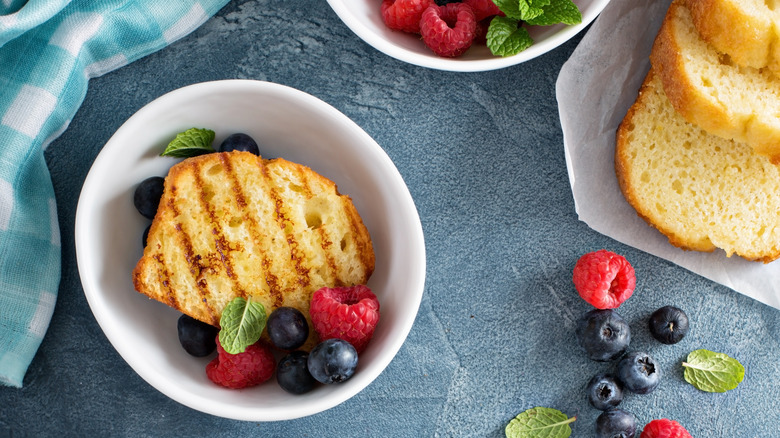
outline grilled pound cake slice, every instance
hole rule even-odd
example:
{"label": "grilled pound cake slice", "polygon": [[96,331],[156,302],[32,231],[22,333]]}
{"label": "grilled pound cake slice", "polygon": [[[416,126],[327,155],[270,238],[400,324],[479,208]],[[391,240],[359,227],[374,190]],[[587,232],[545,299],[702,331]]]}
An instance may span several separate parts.
{"label": "grilled pound cake slice", "polygon": [[674,109],[666,97],[660,79],[651,68],[640,90],[638,97],[618,128],[615,155],[615,167],[620,187],[626,199],[643,219],[668,237],[671,244],[688,250],[709,251],[722,247],[728,256],[736,254],[750,260],[769,262],[780,256],[780,170],[765,157],[754,153],[749,146],[715,136],[685,121]]}
{"label": "grilled pound cake slice", "polygon": [[[350,198],[339,193],[334,183],[305,166],[281,159],[265,160],[248,152],[208,153],[184,160],[170,169],[158,211],[152,223],[143,255],[132,273],[134,286],[137,291],[204,322],[217,326],[224,307],[235,297],[249,297],[263,304],[267,314],[281,305],[299,308],[308,319],[310,297],[318,288],[365,284],[373,272],[375,259],[370,236]],[[317,340],[313,329],[305,347],[311,348]]]}
{"label": "grilled pound cake slice", "polygon": [[728,55],[736,64],[756,68],[767,68],[776,74],[780,73],[780,47],[777,43],[780,38],[780,12],[771,3],[764,0],[686,0],[685,4],[691,12],[693,23],[703,39],[709,43],[717,50]]}
{"label": "grilled pound cake slice", "polygon": [[686,120],[716,135],[748,144],[758,153],[768,156],[776,163],[780,163],[780,82],[770,71],[736,65],[726,56],[717,51],[700,37],[693,23],[690,11],[685,7],[681,0],[675,0],[669,7],[652,49],[650,58],[653,68],[663,81],[664,91],[673,105]]}

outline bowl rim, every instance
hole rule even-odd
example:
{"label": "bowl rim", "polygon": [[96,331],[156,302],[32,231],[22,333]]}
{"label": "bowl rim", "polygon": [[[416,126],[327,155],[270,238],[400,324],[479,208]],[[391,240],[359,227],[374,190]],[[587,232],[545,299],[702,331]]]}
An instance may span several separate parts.
{"label": "bowl rim", "polygon": [[[315,96],[288,86],[271,82],[247,79],[229,79],[194,83],[168,92],[150,101],[127,119],[108,140],[96,157],[83,183],[77,204],[74,231],[76,256],[81,284],[90,309],[106,337],[125,362],[144,380],[160,392],[179,403],[199,411],[224,418],[249,421],[275,421],[295,419],[315,414],[337,406],[357,394],[377,378],[395,357],[408,336],[420,307],[424,291],[426,274],[426,257],[423,231],[418,212],[411,195],[399,171],[384,150],[357,124],[339,110]],[[101,184],[94,170],[108,166],[125,138],[131,138],[132,132],[144,126],[143,122],[154,115],[159,109],[183,100],[194,100],[190,95],[201,96],[236,90],[262,92],[267,90],[280,91],[313,107],[342,122],[345,129],[362,138],[361,143],[371,150],[372,157],[379,160],[403,190],[398,192],[395,201],[406,205],[407,218],[413,238],[409,239],[411,255],[420,268],[410,273],[414,293],[408,298],[415,301],[409,305],[409,312],[399,318],[401,323],[392,331],[398,335],[392,337],[367,369],[363,369],[350,380],[355,381],[343,390],[329,392],[326,400],[322,402],[316,400],[306,408],[289,409],[283,412],[242,408],[225,410],[193,397],[191,392],[170,384],[164,375],[150,369],[134,356],[130,346],[117,341],[122,331],[107,319],[106,311],[108,304],[100,289],[99,270],[87,264],[96,254],[87,243],[96,220],[91,213],[100,207],[98,200]]]}
{"label": "bowl rim", "polygon": [[497,57],[476,60],[439,57],[432,53],[425,55],[413,52],[390,43],[370,29],[366,24],[356,18],[349,6],[349,2],[355,0],[326,0],[343,23],[364,41],[379,51],[396,59],[418,66],[439,70],[457,72],[477,72],[495,70],[519,64],[528,61],[544,54],[558,47],[573,37],[588,26],[608,4],[610,0],[594,0],[582,14],[582,20],[579,24],[563,26],[549,37],[543,40],[535,43],[525,50],[515,55],[506,57]]}

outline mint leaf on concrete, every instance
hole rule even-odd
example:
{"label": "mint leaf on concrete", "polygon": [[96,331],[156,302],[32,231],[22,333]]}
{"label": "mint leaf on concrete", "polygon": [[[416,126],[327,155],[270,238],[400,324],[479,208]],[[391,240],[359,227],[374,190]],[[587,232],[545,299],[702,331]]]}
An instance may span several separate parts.
{"label": "mint leaf on concrete", "polygon": [[735,359],[723,353],[714,352],[704,349],[698,349],[689,354],[686,361],[682,363],[684,370],[684,379],[698,389],[708,392],[724,392],[736,388],[740,382],[744,379],[745,369],[743,365]]}
{"label": "mint leaf on concrete", "polygon": [[505,432],[507,438],[568,438],[572,432],[569,424],[576,420],[576,416],[570,418],[565,414],[555,409],[543,407],[536,407],[527,410],[521,413],[511,420],[506,427]]}

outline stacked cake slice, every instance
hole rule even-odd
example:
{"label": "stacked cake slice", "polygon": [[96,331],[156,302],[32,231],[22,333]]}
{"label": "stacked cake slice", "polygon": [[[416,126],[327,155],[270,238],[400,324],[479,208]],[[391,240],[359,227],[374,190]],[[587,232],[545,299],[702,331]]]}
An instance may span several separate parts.
{"label": "stacked cake slice", "polygon": [[[780,79],[767,67],[758,68],[736,62],[736,51],[723,52],[707,41],[718,39],[710,36],[705,40],[705,32],[712,32],[711,22],[719,18],[695,18],[691,11],[706,7],[737,12],[738,6],[753,7],[753,2],[734,2],[730,0],[675,0],[670,7],[652,49],[650,70],[636,100],[618,129],[615,162],[617,176],[624,195],[640,216],[664,234],[673,245],[690,250],[711,251],[721,247],[729,256],[736,254],[747,259],[769,262],[780,256],[780,171],[774,163],[780,162]],[[731,28],[726,40],[749,39],[748,35],[732,35],[740,28]],[[765,52],[770,54],[774,43],[770,42]]]}

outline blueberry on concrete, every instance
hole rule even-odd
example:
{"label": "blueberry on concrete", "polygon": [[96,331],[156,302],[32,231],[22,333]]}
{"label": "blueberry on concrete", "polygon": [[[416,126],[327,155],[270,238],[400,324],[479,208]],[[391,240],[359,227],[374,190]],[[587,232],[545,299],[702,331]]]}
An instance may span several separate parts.
{"label": "blueberry on concrete", "polygon": [[617,359],[624,354],[630,343],[630,329],[628,323],[615,311],[611,309],[594,309],[584,314],[578,322],[576,329],[576,336],[580,345],[591,359],[597,361],[609,361]]}
{"label": "blueberry on concrete", "polygon": [[614,408],[622,401],[623,397],[622,385],[616,377],[610,374],[601,373],[594,376],[589,382],[587,386],[587,393],[590,404],[596,409],[604,411]]}
{"label": "blueberry on concrete", "polygon": [[219,330],[218,328],[195,319],[187,315],[183,314],[178,319],[177,325],[179,341],[186,352],[193,356],[202,357],[209,355],[216,349],[216,340]]}
{"label": "blueberry on concrete", "polygon": [[625,389],[638,394],[646,394],[651,392],[660,384],[661,371],[656,361],[646,353],[642,352],[632,352],[623,357],[618,364],[618,377]]}
{"label": "blueberry on concrete", "polygon": [[687,334],[689,326],[689,321],[685,312],[677,307],[671,306],[665,306],[656,310],[651,316],[649,320],[649,328],[652,335],[655,339],[665,344],[674,344],[680,341]]}
{"label": "blueberry on concrete", "polygon": [[634,438],[637,426],[635,417],[626,411],[619,409],[611,409],[600,414],[596,421],[596,434],[598,438]]}

